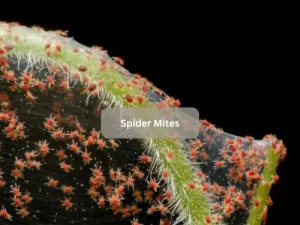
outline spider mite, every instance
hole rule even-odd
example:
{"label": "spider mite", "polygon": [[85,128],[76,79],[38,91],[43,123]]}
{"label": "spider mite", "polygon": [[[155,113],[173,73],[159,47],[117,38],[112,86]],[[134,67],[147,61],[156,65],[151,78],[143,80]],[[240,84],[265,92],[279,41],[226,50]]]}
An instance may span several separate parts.
{"label": "spider mite", "polygon": [[87,152],[87,150],[86,148],[84,152],[82,152],[82,159],[84,163],[85,164],[89,164],[92,159],[91,160],[90,154],[92,153]]}
{"label": "spider mite", "polygon": [[254,201],[253,202],[255,207],[258,208],[260,206],[260,202],[259,199],[254,199]]}
{"label": "spider mite", "polygon": [[204,220],[205,223],[208,224],[212,224],[212,220],[211,216],[206,216]]}
{"label": "spider mite", "polygon": [[140,156],[139,157],[139,161],[142,163],[149,163],[153,160],[152,159],[151,157],[144,154]]}
{"label": "spider mite", "polygon": [[124,60],[122,58],[118,57],[112,57],[112,58],[114,61],[122,66],[124,65]]}
{"label": "spider mite", "polygon": [[65,30],[67,31],[57,30],[54,32],[58,35],[63,36],[67,36],[69,31]]}
{"label": "spider mite", "polygon": [[159,185],[156,181],[152,180],[151,180],[149,181],[148,182],[148,187],[151,188],[156,192],[159,187]]}
{"label": "spider mite", "polygon": [[22,218],[27,217],[29,214],[30,216],[30,214],[26,208],[22,208],[17,210],[17,214],[21,215]]}
{"label": "spider mite", "polygon": [[73,203],[72,203],[70,198],[66,198],[63,200],[61,200],[61,206],[65,207],[66,210],[70,210],[73,206]]}
{"label": "spider mite", "polygon": [[198,153],[197,149],[196,148],[192,148],[189,153],[190,153],[190,158],[195,161],[197,159]]}
{"label": "spider mite", "polygon": [[2,208],[0,211],[0,216],[4,218],[5,219],[12,221],[12,217],[11,214],[9,214],[7,210],[3,207]]}
{"label": "spider mite", "polygon": [[223,168],[225,166],[225,162],[223,161],[217,161],[219,160],[215,161],[215,166],[213,167],[217,169],[218,168]]}
{"label": "spider mite", "polygon": [[119,145],[114,139],[110,139],[108,140],[110,143],[112,148],[114,149],[119,147]]}
{"label": "spider mite", "polygon": [[187,184],[187,187],[191,189],[195,189],[196,187],[197,186],[193,183],[191,182]]}
{"label": "spider mite", "polygon": [[50,187],[52,187],[56,188],[58,185],[59,181],[54,179],[55,178],[49,177],[48,178],[48,182],[44,184]]}
{"label": "spider mite", "polygon": [[126,95],[125,97],[127,101],[127,102],[132,103],[133,102],[133,98],[129,95]]}
{"label": "spider mite", "polygon": [[68,186],[64,185],[61,187],[61,191],[62,190],[64,194],[69,195],[70,195],[74,194],[73,190],[74,192],[74,188],[72,186]]}
{"label": "spider mite", "polygon": [[69,172],[74,169],[73,168],[70,164],[66,164],[64,161],[60,163],[60,168],[64,170],[64,171],[68,173]]}
{"label": "spider mite", "polygon": [[138,219],[134,218],[131,222],[131,225],[144,225],[140,223],[139,223]]}
{"label": "spider mite", "polygon": [[159,202],[157,206],[158,212],[159,210],[162,216],[163,214],[163,216],[167,214],[167,207],[161,202]]}
{"label": "spider mite", "polygon": [[25,203],[28,204],[34,199],[32,198],[29,192],[26,192],[22,197],[22,201],[23,199]]}
{"label": "spider mite", "polygon": [[11,191],[10,192],[14,195],[12,196],[17,197],[21,196],[22,193],[20,191],[20,186],[17,186],[15,183],[15,186],[11,186],[13,185],[9,186],[11,187]]}

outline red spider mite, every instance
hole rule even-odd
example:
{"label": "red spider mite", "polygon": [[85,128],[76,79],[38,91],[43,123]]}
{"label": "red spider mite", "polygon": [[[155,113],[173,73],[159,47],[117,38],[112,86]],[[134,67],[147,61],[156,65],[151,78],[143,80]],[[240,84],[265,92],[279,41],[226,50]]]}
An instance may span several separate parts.
{"label": "red spider mite", "polygon": [[68,173],[69,172],[74,169],[72,167],[71,165],[64,162],[64,161],[60,163],[60,165],[61,169],[62,169],[66,172]]}
{"label": "red spider mite", "polygon": [[126,95],[125,97],[127,101],[127,102],[132,103],[133,102],[133,98],[129,95]]}
{"label": "red spider mite", "polygon": [[119,57],[112,57],[113,60],[122,66],[124,65],[124,60]]}
{"label": "red spider mite", "polygon": [[140,156],[139,157],[140,162],[144,163],[148,163],[152,161],[152,158],[151,157],[144,154]]}
{"label": "red spider mite", "polygon": [[147,213],[150,215],[154,214],[157,210],[157,206],[153,205],[150,206],[152,207],[148,208]]}
{"label": "red spider mite", "polygon": [[55,47],[55,48],[57,52],[61,52],[61,47],[58,43]]}
{"label": "red spider mite", "polygon": [[216,161],[215,164],[215,168],[221,168],[225,166],[225,162],[223,161]]}
{"label": "red spider mite", "polygon": [[206,216],[205,219],[205,223],[207,224],[211,224],[212,223],[212,219],[211,216]]}
{"label": "red spider mite", "polygon": [[12,217],[11,214],[9,214],[7,210],[3,207],[2,208],[0,211],[0,216],[4,218],[5,219],[12,221]]}
{"label": "red spider mite", "polygon": [[22,196],[22,200],[24,200],[26,204],[29,204],[33,199],[30,195],[30,194],[31,193],[27,192]]}
{"label": "red spider mite", "polygon": [[100,80],[98,83],[98,86],[101,87],[104,85],[104,80]]}
{"label": "red spider mite", "polygon": [[255,199],[254,202],[255,207],[257,207],[257,209],[260,205],[260,201],[257,199]]}
{"label": "red spider mite", "polygon": [[202,187],[202,191],[205,192],[206,192],[210,189],[210,185],[207,183],[205,182],[201,185],[204,185]]}
{"label": "red spider mite", "polygon": [[194,148],[190,150],[190,156],[192,160],[196,160],[198,153],[197,149]]}
{"label": "red spider mite", "polygon": [[158,212],[159,210],[162,216],[163,214],[163,216],[167,214],[167,207],[161,202],[159,202],[157,206]]}
{"label": "red spider mite", "polygon": [[144,97],[140,96],[137,96],[136,98],[139,104],[142,104],[144,101]]}
{"label": "red spider mite", "polygon": [[88,71],[88,68],[85,66],[82,65],[78,67],[78,70],[82,72],[84,72]]}
{"label": "red spider mite", "polygon": [[169,151],[167,155],[168,159],[171,160],[174,158],[174,155],[172,151]]}
{"label": "red spider mite", "polygon": [[2,48],[0,48],[0,55],[2,55],[6,54],[6,50]]}
{"label": "red spider mite", "polygon": [[12,202],[13,200],[12,205],[16,207],[16,208],[23,207],[24,203],[19,197],[14,197],[13,199],[12,197]]}
{"label": "red spider mite", "polygon": [[27,217],[29,214],[30,216],[30,214],[26,208],[22,208],[17,210],[17,214],[21,215],[22,218]]}
{"label": "red spider mite", "polygon": [[86,148],[84,152],[82,152],[82,157],[84,164],[89,164],[91,160],[92,160],[90,155],[92,154],[86,151],[88,150]]}
{"label": "red spider mite", "polygon": [[72,208],[73,207],[73,203],[72,203],[70,198],[65,198],[62,202],[61,200],[62,203],[60,204],[64,207],[65,207],[66,210],[68,210]]}
{"label": "red spider mite", "polygon": [[67,36],[69,31],[56,30],[55,33],[58,35],[63,36]]}
{"label": "red spider mite", "polygon": [[138,219],[134,218],[131,222],[131,225],[143,225],[139,223]]}
{"label": "red spider mite", "polygon": [[48,44],[45,44],[44,48],[47,49],[49,49],[51,47],[51,43],[46,43]]}
{"label": "red spider mite", "polygon": [[148,181],[148,186],[151,188],[155,191],[157,191],[157,190],[159,187],[158,183],[151,179],[152,180]]}
{"label": "red spider mite", "polygon": [[279,176],[277,174],[273,176],[273,180],[275,184],[276,183],[279,181]]}
{"label": "red spider mite", "polygon": [[189,188],[193,189],[197,187],[196,186],[194,183],[189,183],[187,184]]}
{"label": "red spider mite", "polygon": [[61,191],[62,190],[64,194],[69,195],[70,195],[74,194],[73,190],[74,192],[74,188],[72,186],[68,186],[64,185],[61,187]]}
{"label": "red spider mite", "polygon": [[88,87],[88,91],[90,92],[94,91],[97,87],[98,86],[94,83],[91,83]]}
{"label": "red spider mite", "polygon": [[165,180],[168,179],[168,171],[166,170],[162,170],[162,172],[161,172],[163,177]]}
{"label": "red spider mite", "polygon": [[46,184],[47,186],[56,188],[58,185],[59,181],[54,179],[55,178],[49,177],[48,178],[48,182]]}

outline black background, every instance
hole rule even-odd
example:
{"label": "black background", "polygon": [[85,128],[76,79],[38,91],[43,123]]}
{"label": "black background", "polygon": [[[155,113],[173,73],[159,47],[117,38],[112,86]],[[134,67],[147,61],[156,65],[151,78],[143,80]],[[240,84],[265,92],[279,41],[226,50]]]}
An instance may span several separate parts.
{"label": "black background", "polygon": [[[130,22],[125,16],[120,17],[98,18],[93,19],[89,16],[74,17],[70,16],[49,16],[41,17],[0,16],[0,20],[10,22],[15,21],[27,26],[38,25],[46,29],[54,29],[69,30],[69,35],[79,42],[87,46],[99,45],[107,49],[110,56],[119,56],[125,60],[125,68],[134,73],[139,73],[147,78],[169,95],[181,100],[182,106],[198,108],[201,119],[207,119],[227,132],[242,136],[250,135],[260,140],[265,134],[276,134],[278,138],[283,140],[289,152],[291,145],[288,139],[290,130],[285,118],[285,110],[287,106],[285,91],[285,80],[282,50],[283,46],[276,23],[272,24],[267,19],[257,22],[250,20],[235,22],[225,22],[217,21],[213,23],[205,21],[199,23],[195,20],[187,21],[183,19],[175,20],[168,17],[155,21],[149,18],[143,18],[139,15],[134,16]],[[287,213],[288,203],[287,196],[288,156],[285,161],[281,163],[278,169],[280,180],[273,188],[271,194],[274,203],[269,212],[268,224],[281,224],[282,219],[288,218]]]}

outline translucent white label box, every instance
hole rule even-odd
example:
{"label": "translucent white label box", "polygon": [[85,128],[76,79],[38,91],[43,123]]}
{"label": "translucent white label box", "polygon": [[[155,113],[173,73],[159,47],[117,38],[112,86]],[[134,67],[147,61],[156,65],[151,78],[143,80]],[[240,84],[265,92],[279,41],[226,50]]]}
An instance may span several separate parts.
{"label": "translucent white label box", "polygon": [[132,139],[155,138],[194,138],[198,137],[200,124],[199,119],[199,112],[194,108],[181,107],[179,108],[132,108],[108,107],[101,112],[101,133],[106,138]]}

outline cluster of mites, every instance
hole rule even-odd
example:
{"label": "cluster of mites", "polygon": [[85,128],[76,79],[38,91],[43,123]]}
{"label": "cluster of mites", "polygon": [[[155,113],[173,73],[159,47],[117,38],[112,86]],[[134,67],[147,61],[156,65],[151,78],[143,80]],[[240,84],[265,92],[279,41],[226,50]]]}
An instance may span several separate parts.
{"label": "cluster of mites", "polygon": [[[124,217],[135,216],[141,211],[136,204],[124,207],[121,202],[124,200],[124,194],[128,189],[132,191],[136,202],[146,201],[154,202],[148,210],[148,214],[152,214],[159,211],[163,217],[168,213],[168,207],[166,203],[171,201],[173,196],[170,190],[165,190],[153,201],[153,195],[159,189],[160,185],[158,181],[152,179],[148,181],[148,189],[144,194],[135,189],[135,180],[144,178],[144,174],[136,165],[126,177],[119,168],[116,170],[110,168],[109,175],[110,181],[114,181],[114,185],[107,184],[107,180],[103,174],[101,167],[94,166],[90,180],[90,187],[87,193],[100,207],[104,207],[108,205],[115,214],[121,213]],[[268,166],[268,162],[259,155],[259,148],[253,144],[254,147],[248,151],[242,149],[243,140],[239,137],[234,140],[228,139],[225,147],[219,152],[223,160],[215,160],[215,167],[216,169],[231,165],[228,175],[230,179],[239,182],[246,176],[249,187],[254,180],[259,181],[263,179],[260,173],[262,167]],[[78,121],[76,124],[77,130],[65,133],[62,128],[59,128],[55,117],[49,116],[44,123],[45,128],[51,135],[54,140],[64,139],[71,140],[66,149],[81,156],[84,164],[90,164],[91,160],[91,152],[87,152],[87,147],[95,145],[100,151],[108,147],[106,142],[110,143],[110,148],[116,148],[120,146],[113,139],[106,141],[100,138],[100,132],[94,129],[87,136],[82,134],[87,133]],[[226,188],[214,183],[207,182],[206,175],[202,171],[196,174],[203,180],[201,188],[202,192],[217,196],[221,200],[212,205],[217,214],[205,217],[206,224],[212,224],[214,221],[223,222],[223,215],[228,217],[233,214],[236,209],[245,209],[244,201],[246,197],[243,193],[232,186]],[[16,180],[24,178],[23,173],[24,168],[40,170],[42,164],[36,160],[38,156],[45,157],[49,154],[49,143],[45,140],[37,142],[37,151],[26,152],[24,159],[15,158],[15,168],[11,171],[11,175],[15,177]],[[13,112],[3,110],[0,114],[0,121],[8,124],[3,131],[7,136],[13,140],[20,138],[25,138],[24,131],[24,124],[19,122]],[[32,201],[32,198],[28,192],[22,194],[19,186],[13,185],[11,189],[13,205],[16,207],[17,213],[24,217],[31,214],[27,210],[26,205]],[[198,139],[191,142],[189,152],[192,160],[196,160],[199,156],[204,160],[208,160],[209,156],[205,151],[201,149],[204,144]],[[75,188],[71,186],[61,185],[60,188],[67,197],[61,202],[62,206],[69,210],[74,206],[71,197]],[[60,162],[60,168],[67,173],[73,169],[71,164],[67,164],[64,160],[68,157],[64,149],[57,149],[56,154]],[[49,176],[47,185],[54,188],[59,188],[59,181]],[[274,142],[273,149],[284,156],[284,148],[282,144]],[[151,163],[153,159],[149,156],[144,154],[139,157],[140,163]],[[0,212],[0,216],[7,219],[13,219],[4,207]],[[275,174],[273,179],[264,184],[269,186],[278,181],[279,177]],[[160,175],[164,180],[168,180],[168,170],[162,170]],[[195,190],[196,186],[194,183],[187,183],[186,188]],[[256,207],[260,206],[260,199],[253,199],[253,202]],[[255,189],[252,189],[247,192],[248,197],[252,198]],[[102,196],[98,190],[103,187],[107,196]],[[132,220],[132,225],[139,225],[138,218]],[[206,121],[204,129],[210,129],[211,124]],[[173,161],[174,155],[169,151],[168,159]],[[0,175],[0,187],[4,186],[5,182]],[[168,224],[168,218],[165,217],[161,224]],[[265,209],[262,216],[266,218],[267,207]],[[250,137],[246,137],[250,143],[254,140]],[[273,204],[269,198],[268,205]],[[8,102],[2,102],[6,107]],[[11,131],[15,135],[8,135]],[[272,138],[270,135],[264,138]]]}
{"label": "cluster of mites", "polygon": [[[122,200],[126,187],[130,187],[137,202],[141,201],[145,195],[145,200],[151,200],[153,194],[159,187],[159,182],[152,180],[148,181],[149,189],[145,194],[133,189],[135,179],[142,179],[144,175],[136,166],[128,176],[123,175],[119,168],[117,171],[110,170],[110,176],[111,180],[117,181],[114,186],[105,185],[105,179],[100,168],[93,168],[93,176],[91,179],[91,186],[87,194],[98,203],[99,207],[104,207],[107,203],[115,213],[122,213],[124,217],[135,215],[139,212],[137,205],[133,205],[129,207],[122,207]],[[245,139],[239,138],[227,140],[224,148],[220,150],[221,160],[215,160],[215,169],[219,168],[228,167],[228,177],[235,182],[242,182],[245,177],[249,186],[255,181],[259,181],[263,180],[260,169],[268,165],[264,155],[266,151],[256,144],[251,144],[248,152],[242,148],[244,139],[251,143],[254,139],[251,137],[245,137]],[[90,164],[91,160],[91,152],[86,151],[88,147],[96,145],[98,149],[111,148],[116,148],[120,145],[113,139],[106,141],[100,137],[100,132],[94,129],[90,131],[89,137],[84,136],[85,130],[78,121],[75,121],[76,126],[76,130],[67,132],[63,128],[59,126],[65,120],[69,123],[74,123],[74,118],[70,116],[64,119],[59,113],[60,104],[55,104],[53,109],[57,114],[54,116],[50,115],[45,119],[44,128],[50,133],[52,138],[56,140],[72,140],[67,145],[67,149],[81,156],[84,164]],[[245,208],[244,202],[246,198],[244,194],[233,186],[227,188],[222,187],[215,183],[210,183],[204,173],[198,171],[197,175],[203,180],[201,190],[205,193],[217,196],[221,200],[212,205],[213,209],[216,213],[205,218],[205,223],[210,224],[216,221],[222,222],[224,216],[228,217],[233,214],[236,210]],[[31,94],[30,90],[34,85],[42,91],[55,86],[54,79],[47,78],[48,84],[38,80],[34,79],[32,73],[28,72],[24,72],[20,78],[21,82],[14,76],[14,71],[4,70],[2,78],[12,85],[8,88],[13,92],[20,88],[26,90],[26,98],[29,103],[33,103],[36,97]],[[0,93],[0,101],[2,109],[0,113],[0,121],[5,124],[3,131],[7,138],[14,140],[26,138],[24,123],[19,121],[15,112],[10,109],[9,97],[4,93]],[[37,143],[38,149],[35,151],[25,153],[25,160],[15,158],[15,168],[10,173],[17,179],[22,179],[24,168],[35,169],[39,169],[43,165],[36,159],[38,154],[42,157],[46,157],[49,152],[49,144],[46,139]],[[30,215],[25,206],[33,199],[27,191],[22,195],[18,185],[10,187],[13,195],[13,203],[16,207],[17,213],[24,217]],[[197,160],[199,156],[203,160],[208,160],[209,156],[206,151],[202,149],[203,144],[208,144],[213,144],[214,138],[207,135],[204,143],[199,140],[195,140],[190,145],[189,154],[190,160]],[[148,211],[149,215],[159,210],[162,215],[166,215],[168,211],[165,201],[170,201],[172,197],[171,191],[167,190],[156,199],[157,203],[152,205]],[[58,149],[56,153],[60,161],[60,168],[66,172],[73,170],[72,165],[68,164],[63,160],[67,157],[64,149]],[[286,154],[284,146],[281,142],[273,142],[272,145],[275,151],[283,158]],[[206,129],[215,129],[214,125],[206,121],[202,121],[200,129],[203,133],[208,133]],[[66,197],[62,202],[62,206],[69,210],[73,207],[72,198]],[[61,188],[65,194],[72,194],[74,187],[62,185]],[[0,212],[0,216],[7,219],[11,219],[11,216],[4,207]],[[138,159],[144,163],[149,163],[152,161],[150,156],[142,155]],[[269,186],[278,181],[279,177],[276,174],[271,181],[265,181],[265,185]],[[59,182],[50,177],[47,185],[57,187]],[[97,190],[97,189],[103,185],[108,196],[101,196]],[[168,179],[168,170],[162,170],[161,175],[164,180]],[[194,183],[189,183],[185,186],[191,190],[197,188]],[[247,193],[248,197],[253,198],[254,189],[250,188]],[[256,207],[260,206],[260,199],[253,199],[253,202]],[[62,83],[58,86],[63,90],[67,90],[65,83]],[[5,183],[1,175],[0,180],[0,187],[4,187]],[[169,151],[168,156],[169,161],[173,159],[173,153]],[[265,220],[266,218],[267,208],[265,208],[262,215]],[[134,219],[131,223],[135,225],[139,224],[138,220]],[[265,140],[272,140],[273,136],[266,136]],[[166,216],[162,223],[167,223],[168,220]],[[218,130],[220,136],[223,130]],[[269,205],[273,202],[269,199]],[[67,99],[72,99],[70,95]]]}
{"label": "cluster of mites", "polygon": [[[154,86],[150,81],[138,74],[131,75],[128,71],[123,68],[124,62],[120,57],[111,57],[115,61],[113,62],[108,59],[107,51],[100,51],[103,47],[93,46],[93,51],[87,51],[74,46],[73,54],[86,52],[87,58],[95,56],[99,58],[99,73],[107,71],[117,71],[126,78],[126,82],[117,82],[114,87],[122,89],[123,87],[137,89],[139,94],[132,95],[128,94],[124,95],[124,100],[131,104],[143,104],[145,101],[145,96],[150,88],[152,90],[157,94],[162,97],[161,101],[155,106],[159,108],[168,106],[175,107],[179,107],[181,102],[167,95],[160,89]],[[32,93],[31,88],[36,87],[42,91],[46,91],[47,87],[51,89],[57,87],[64,92],[70,90],[70,82],[66,77],[66,73],[69,73],[69,67],[63,63],[59,66],[53,66],[50,68],[51,74],[44,80],[35,79],[30,72],[24,73],[21,81],[18,83],[13,70],[9,70],[9,64],[7,55],[10,50],[14,49],[14,42],[18,42],[20,38],[19,35],[14,35],[11,44],[7,42],[3,43],[3,37],[0,37],[0,67],[4,72],[4,76],[3,78],[13,85],[9,88],[14,91],[19,88],[21,88],[26,91],[26,98],[29,102],[33,102],[36,98]],[[83,91],[89,96],[99,97],[99,93],[105,84],[105,80],[103,79],[96,82],[89,77],[86,73],[90,70],[86,65],[81,65],[76,68],[78,72],[74,72],[72,75],[72,80],[76,82],[81,81],[85,87]],[[44,47],[46,53],[48,57],[51,57],[53,53],[61,53],[63,49],[62,45],[66,43],[65,39],[61,39],[59,44],[57,39],[53,40],[56,44],[46,40],[48,38],[52,39],[46,35],[44,35],[45,41],[46,43]],[[57,85],[55,82],[55,76],[62,78]],[[8,35],[11,31],[11,27],[7,26]],[[65,33],[61,31],[55,32],[60,35]],[[43,29],[36,27],[37,32]]]}
{"label": "cluster of mites", "polygon": [[[124,217],[135,216],[141,211],[136,204],[124,207],[122,203],[125,193],[128,188],[132,190],[136,202],[140,202],[144,201],[155,202],[148,211],[149,214],[152,214],[159,210],[164,217],[167,213],[167,208],[163,202],[165,198],[169,199],[172,197],[170,191],[167,191],[156,199],[158,201],[153,201],[153,196],[159,187],[159,183],[151,179],[148,183],[150,189],[146,191],[145,195],[139,191],[135,189],[135,180],[144,178],[144,174],[137,165],[132,169],[132,173],[127,176],[119,169],[115,170],[111,168],[109,172],[110,180],[114,182],[114,185],[108,184],[107,180],[103,174],[101,167],[94,166],[94,168],[91,168],[92,174],[90,180],[90,187],[86,193],[101,207],[105,207],[108,204],[115,214],[121,213]],[[97,149],[111,148],[115,149],[119,147],[118,143],[112,139],[106,141],[100,138],[100,132],[93,129],[87,138],[83,134],[85,131],[78,121],[76,124],[77,130],[64,134],[63,129],[59,128],[56,120],[51,116],[46,119],[44,124],[46,129],[51,133],[51,137],[56,140],[68,137],[72,142],[67,145],[67,149],[72,152],[81,156],[84,164],[91,164],[91,152],[86,151],[88,146],[97,145]],[[26,169],[35,169],[40,170],[42,166],[41,162],[37,161],[38,157],[45,158],[50,152],[49,143],[45,140],[37,142],[37,149],[29,152],[25,152],[24,159],[15,158],[15,168],[11,171],[11,175],[17,180],[24,179],[24,175],[23,171]],[[12,204],[16,207],[17,213],[26,218],[30,213],[27,209],[26,205],[32,201],[33,199],[27,191],[23,196],[19,186],[16,184],[11,186],[12,200]],[[7,137],[13,140],[19,138],[26,138],[25,134],[20,137],[19,133],[25,130],[23,123],[19,122],[15,115],[10,113],[6,113],[2,111],[0,118],[1,122],[7,123],[4,133],[9,129],[17,135],[7,135]],[[74,192],[75,186],[60,185],[59,181],[49,176],[46,185],[54,188],[60,188],[67,197],[61,201],[61,205],[68,210],[72,209],[73,205],[71,196]],[[67,164],[64,160],[68,157],[66,150],[61,148],[56,151],[60,167],[66,173],[70,172],[73,168],[71,164]],[[0,212],[0,216],[11,221],[13,217],[8,213],[6,209],[2,208]],[[140,163],[149,163],[152,161],[150,157],[143,154],[139,158]],[[6,183],[3,178],[1,171],[0,176],[0,187],[4,187]],[[101,196],[99,189],[104,188],[107,196]],[[133,219],[131,223],[135,225],[139,224],[137,219]],[[167,217],[161,220],[163,224],[167,224],[168,219]],[[85,150],[82,150],[82,145]],[[106,143],[109,142],[110,146]]]}
{"label": "cluster of mites", "polygon": [[[110,179],[115,185],[108,185],[100,167],[95,167],[91,169],[92,173],[90,180],[90,187],[87,193],[100,207],[104,207],[108,204],[115,214],[122,213],[123,217],[135,216],[141,211],[136,204],[125,207],[122,206],[122,200],[124,200],[124,194],[127,188],[131,189],[136,202],[148,201],[153,203],[153,196],[159,187],[159,184],[154,180],[148,181],[149,190],[144,194],[134,188],[136,179],[144,179],[144,174],[137,165],[132,170],[132,174],[125,176],[119,168],[115,171],[114,169],[110,169],[109,173]],[[56,140],[67,137],[73,141],[67,145],[68,150],[76,154],[81,155],[84,164],[90,164],[91,157],[87,150],[87,146],[97,145],[98,149],[103,149],[108,147],[106,141],[100,139],[100,132],[94,129],[90,132],[90,136],[86,138],[82,135],[85,131],[77,121],[77,130],[69,133],[64,133],[61,128],[57,128],[57,123],[54,118],[50,116],[44,123],[45,127],[51,134],[52,138]],[[11,171],[11,175],[17,180],[24,179],[23,169],[35,169],[40,170],[42,165],[39,161],[35,161],[39,156],[45,158],[49,153],[49,143],[46,140],[37,142],[37,150],[25,152],[25,159],[15,159],[15,168]],[[26,206],[33,199],[27,191],[23,196],[19,186],[15,185],[11,186],[12,200],[12,204],[16,207],[17,213],[24,217],[31,215]],[[17,138],[24,138],[25,136],[20,137],[19,133],[24,130],[24,125],[18,121],[13,114],[1,112],[0,120],[9,124],[5,127],[4,132],[8,129],[12,130],[16,135],[12,136],[10,135],[6,136],[14,140]],[[157,204],[153,204],[148,210],[148,214],[152,214],[159,210],[164,217],[167,213],[167,208],[163,202],[166,199],[170,200],[172,196],[169,190],[158,196],[156,199]],[[64,163],[67,155],[64,149],[57,149],[56,154],[60,162],[60,168],[67,173],[73,169],[71,164]],[[65,195],[69,196],[73,195],[74,187],[65,185],[61,185],[60,187]],[[74,206],[70,197],[66,197],[60,204],[68,210]],[[59,181],[49,176],[47,184],[45,185],[55,188],[59,187]],[[4,207],[0,212],[1,217],[11,220],[13,218]],[[151,157],[143,154],[139,158],[140,163],[149,163],[152,161]],[[113,139],[109,140],[110,148],[120,147]],[[4,187],[6,184],[0,172],[0,187]],[[106,193],[105,197],[100,195],[99,188],[103,187]],[[168,217],[162,219],[162,224],[168,224]],[[137,225],[139,224],[137,219],[133,219],[132,224]],[[80,143],[85,147],[85,151],[82,151]],[[163,173],[165,178],[168,177],[167,173]]]}
{"label": "cluster of mites", "polygon": [[[153,200],[153,196],[160,186],[160,182],[155,180],[148,180],[149,189],[144,193],[134,189],[134,185],[137,179],[143,179],[144,175],[138,166],[133,167],[132,174],[124,175],[120,169],[115,170],[111,169],[109,175],[113,185],[108,184],[100,167],[94,166],[90,180],[90,187],[87,193],[100,207],[109,206],[116,214],[121,213],[125,217],[137,215],[140,211],[136,204],[124,207],[122,203],[125,191],[129,188],[133,193],[136,202],[145,201],[154,202],[148,210],[149,215],[159,211],[164,217],[168,212],[167,202],[171,201],[173,197],[170,190],[166,190]],[[249,152],[243,149],[243,141],[253,142],[253,137],[247,137],[243,139],[239,138],[226,140],[223,147],[220,151],[220,160],[214,160],[216,169],[228,167],[228,178],[237,183],[246,179],[249,187],[247,194],[255,207],[260,207],[260,199],[254,199],[255,188],[250,188],[252,183],[256,181],[264,181],[264,185],[269,186],[277,182],[279,178],[275,173],[270,181],[264,180],[261,173],[263,167],[269,164],[261,153],[261,147],[255,144],[250,145]],[[43,80],[37,79],[32,72],[23,72],[20,77],[16,77],[14,71],[9,69],[7,53],[14,48],[14,42],[19,42],[19,36],[15,35],[10,43],[4,42],[0,36],[0,68],[3,74],[0,78],[10,84],[9,91],[14,92],[18,90],[23,90],[28,103],[34,103],[38,96],[33,95],[33,89],[39,89],[42,93],[50,89],[58,89],[67,93],[67,100],[72,100],[72,93],[68,91],[72,88],[66,74],[70,72],[67,65],[61,63],[61,67],[52,66],[48,75]],[[107,147],[116,148],[120,145],[112,139],[107,141],[100,138],[100,132],[94,129],[87,135],[87,131],[76,121],[76,131],[66,131],[57,125],[62,118],[58,115],[54,116],[49,115],[44,124],[45,128],[54,140],[70,140],[67,149],[81,156],[84,164],[91,164],[91,152],[86,151],[89,146],[96,145],[100,149]],[[245,194],[238,190],[233,186],[223,187],[215,183],[210,183],[206,174],[200,172],[196,173],[202,181],[200,188],[193,183],[186,184],[187,189],[199,189],[218,200],[211,206],[215,213],[205,217],[204,222],[209,225],[216,222],[222,223],[224,217],[229,217],[238,209],[245,209]],[[123,99],[129,103],[144,104],[146,92],[151,89],[161,96],[162,100],[155,106],[160,107],[180,107],[180,101],[168,96],[146,79],[137,74],[130,78],[128,71],[120,69],[124,62],[120,57],[113,57],[114,64],[102,57],[99,61],[99,71],[112,70],[119,70],[128,79],[126,83],[116,83],[116,88],[134,88],[139,91],[140,95],[133,96],[126,94]],[[0,113],[0,120],[1,126],[6,123],[3,133],[12,140],[27,138],[23,123],[19,121],[15,112],[9,109],[10,103],[6,93],[0,93],[0,101],[2,109]],[[41,169],[42,164],[37,160],[37,156],[46,157],[50,150],[48,140],[43,140],[37,143],[37,151],[25,152],[25,159],[15,159],[15,168],[10,172],[17,180],[24,178],[23,169]],[[83,84],[82,92],[90,96],[99,97],[99,92],[105,84],[105,80],[93,81],[85,73],[90,69],[82,64],[77,68],[78,73],[72,73],[72,81],[80,80]],[[28,192],[22,192],[19,185],[11,185],[12,202],[18,212],[23,218],[31,214],[26,207],[33,199]],[[201,148],[205,144],[213,144],[215,138],[207,136],[204,144],[199,140],[192,141],[190,145],[189,154],[191,160],[196,160],[200,157],[204,160],[209,160],[209,155]],[[61,205],[70,211],[73,206],[71,196],[74,190],[73,186],[60,185],[59,181],[50,176],[46,185],[56,188],[60,187],[66,196]],[[60,43],[52,43],[45,38],[45,51],[48,57],[63,51],[64,38]],[[264,139],[272,141],[273,150],[283,159],[286,155],[286,150],[281,142],[277,141],[273,136],[267,135]],[[60,168],[67,173],[73,169],[71,165],[65,162],[66,154],[65,149],[57,149],[56,154],[60,161]],[[105,51],[97,51],[100,47],[93,47],[93,51],[88,51],[74,47],[74,54],[85,52],[89,58],[95,53],[105,54]],[[202,121],[200,129],[216,129],[213,124],[206,121]],[[11,220],[11,214],[3,207],[0,211],[0,217]],[[139,158],[140,163],[151,163],[152,157],[142,154]],[[160,175],[163,180],[169,179],[167,170],[162,170]],[[0,172],[0,187],[7,185]],[[101,196],[99,190],[101,186],[106,192],[106,196]],[[173,160],[174,156],[172,152],[168,152],[168,160]],[[133,225],[139,225],[139,220],[135,218],[131,221]],[[168,218],[161,219],[161,224],[169,224]],[[267,208],[265,207],[262,216],[265,221]],[[11,33],[12,26],[7,25],[7,32]],[[58,30],[57,34],[65,36],[64,32]],[[38,32],[42,28],[34,27]],[[273,204],[269,198],[268,205]],[[68,120],[73,121],[72,116]],[[219,133],[223,132],[217,128]]]}

